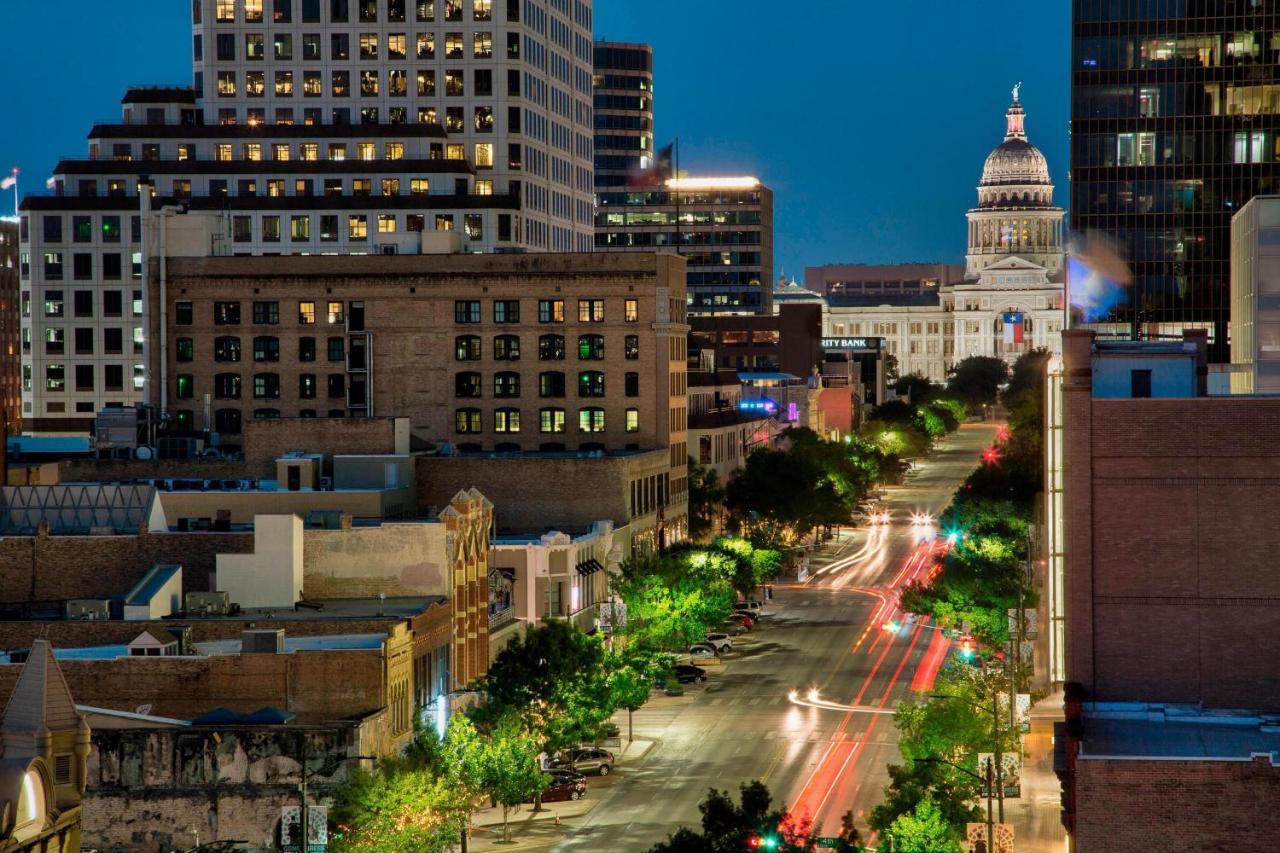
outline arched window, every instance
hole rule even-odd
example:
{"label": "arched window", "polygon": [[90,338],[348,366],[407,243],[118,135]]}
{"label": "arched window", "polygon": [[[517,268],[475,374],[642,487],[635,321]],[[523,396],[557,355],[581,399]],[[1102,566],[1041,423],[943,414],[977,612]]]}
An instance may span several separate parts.
{"label": "arched window", "polygon": [[274,373],[260,373],[253,376],[253,395],[255,399],[278,399],[280,395],[280,388],[279,375]]}
{"label": "arched window", "polygon": [[232,409],[225,408],[214,410],[214,430],[222,435],[239,435],[242,430],[242,415],[240,409]]}
{"label": "arched window", "polygon": [[463,408],[455,411],[455,431],[460,434],[479,434],[482,430],[482,415],[481,410],[474,408]]}
{"label": "arched window", "polygon": [[543,361],[552,361],[565,360],[565,339],[563,335],[547,334],[539,337],[539,359]]}
{"label": "arched window", "polygon": [[584,408],[579,411],[579,432],[592,434],[597,433],[603,433],[605,430],[605,411],[601,408]]}
{"label": "arched window", "polygon": [[460,398],[478,398],[482,396],[483,376],[477,372],[460,372],[455,375],[455,397]]}
{"label": "arched window", "polygon": [[542,408],[539,413],[539,432],[546,434],[558,434],[565,432],[565,410],[561,408]]}
{"label": "arched window", "polygon": [[520,374],[512,371],[495,373],[494,380],[494,397],[499,398],[518,398],[521,392],[520,385]]}
{"label": "arched window", "polygon": [[499,335],[494,338],[493,353],[494,360],[505,361],[515,361],[520,359],[520,338],[516,335]]}
{"label": "arched window", "polygon": [[511,433],[519,433],[521,428],[520,419],[520,410],[513,408],[498,408],[494,414],[495,418],[494,429],[496,433],[510,434]]}
{"label": "arched window", "polygon": [[539,377],[539,396],[545,398],[561,398],[565,396],[565,380],[563,372],[553,371],[541,373]]}
{"label": "arched window", "polygon": [[482,356],[482,345],[480,336],[470,335],[463,335],[455,338],[455,360],[460,361],[479,361]]}
{"label": "arched window", "polygon": [[605,373],[598,371],[581,371],[578,377],[578,396],[586,398],[605,397]]}
{"label": "arched window", "polygon": [[241,399],[241,378],[239,374],[229,373],[220,373],[215,376],[214,387],[216,399]]}
{"label": "arched window", "polygon": [[602,360],[604,357],[604,337],[600,335],[580,335],[578,341],[578,350],[579,360]]}
{"label": "arched window", "polygon": [[220,336],[215,338],[214,345],[214,361],[219,362],[239,362],[241,358],[241,345],[239,337],[229,336]]}
{"label": "arched window", "polygon": [[259,336],[254,338],[254,362],[278,362],[280,354],[279,339],[273,336]]}

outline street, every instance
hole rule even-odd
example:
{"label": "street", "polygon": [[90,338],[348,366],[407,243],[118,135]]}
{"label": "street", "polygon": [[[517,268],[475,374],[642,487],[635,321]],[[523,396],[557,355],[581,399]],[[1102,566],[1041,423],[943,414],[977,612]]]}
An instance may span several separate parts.
{"label": "street", "polygon": [[[654,742],[644,757],[601,786],[594,782],[589,797],[599,800],[585,817],[567,822],[567,834],[557,851],[643,851],[681,824],[698,825],[698,804],[711,786],[735,792],[741,783],[758,778],[801,819],[811,818],[823,834],[836,834],[842,814],[852,808],[865,835],[866,813],[880,801],[887,779],[886,764],[899,760],[891,712],[914,689],[928,689],[951,643],[928,624],[904,624],[895,636],[881,626],[892,617],[897,588],[929,570],[928,550],[936,547],[912,521],[912,514],[938,515],[995,435],[995,425],[965,425],[909,476],[906,486],[888,489],[885,502],[894,519],[888,529],[848,529],[815,556],[805,584],[778,585],[762,625],[738,643],[722,667],[711,668],[708,683],[689,687],[683,697],[657,696],[634,717],[636,738]],[[1051,835],[1057,807],[1037,804],[1035,823]]]}

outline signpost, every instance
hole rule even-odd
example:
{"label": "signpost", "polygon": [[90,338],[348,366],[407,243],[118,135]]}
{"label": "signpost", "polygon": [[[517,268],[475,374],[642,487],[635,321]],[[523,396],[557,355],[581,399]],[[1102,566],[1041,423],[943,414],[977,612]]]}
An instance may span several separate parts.
{"label": "signpost", "polygon": [[[326,806],[312,805],[308,807],[308,829],[305,848],[306,853],[326,853],[327,845],[328,814]],[[281,850],[287,853],[304,853],[300,837],[301,811],[300,806],[286,806],[281,808]]]}

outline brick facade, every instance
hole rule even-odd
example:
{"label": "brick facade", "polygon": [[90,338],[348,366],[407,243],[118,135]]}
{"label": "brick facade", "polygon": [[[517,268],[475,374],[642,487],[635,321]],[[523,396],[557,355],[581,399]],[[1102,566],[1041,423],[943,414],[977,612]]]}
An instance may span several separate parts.
{"label": "brick facade", "polygon": [[1128,853],[1159,850],[1163,853],[1202,853],[1275,849],[1280,832],[1280,768],[1272,764],[1270,757],[1258,757],[1250,761],[1155,760],[1080,760],[1076,766],[1076,816],[1075,849],[1089,853]]}
{"label": "brick facade", "polygon": [[0,607],[18,607],[35,602],[60,602],[74,598],[89,598],[124,593],[155,564],[183,564],[183,592],[209,590],[217,553],[253,553],[252,533],[142,533],[135,535],[83,536],[58,535],[16,536],[0,538]]}
{"label": "brick facade", "polygon": [[1269,533],[1280,510],[1280,399],[1272,397],[1157,399],[1094,399],[1091,392],[1091,333],[1073,331],[1064,336],[1066,374],[1064,382],[1067,636],[1067,678],[1082,685],[1085,700],[1197,703],[1210,707],[1280,711],[1280,574],[1275,569]]}

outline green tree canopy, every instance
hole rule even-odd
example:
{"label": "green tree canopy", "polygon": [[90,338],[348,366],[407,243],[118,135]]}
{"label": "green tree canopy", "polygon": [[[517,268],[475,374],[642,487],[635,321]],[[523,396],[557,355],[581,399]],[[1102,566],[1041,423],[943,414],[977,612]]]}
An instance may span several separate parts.
{"label": "green tree canopy", "polygon": [[471,807],[466,792],[424,768],[416,768],[389,761],[376,773],[358,771],[335,795],[333,818],[339,828],[330,844],[335,853],[398,853],[409,850],[437,853],[453,849],[468,824]]}
{"label": "green tree canopy", "polygon": [[971,410],[979,410],[996,402],[1000,387],[1008,378],[1008,367],[1002,359],[989,356],[970,356],[957,363],[947,384],[947,392],[965,402]]}
{"label": "green tree canopy", "polygon": [[713,531],[716,519],[723,507],[726,495],[725,490],[714,467],[698,465],[691,455],[688,461],[688,496],[690,535],[693,540],[702,541]]}
{"label": "green tree canopy", "polygon": [[898,853],[963,853],[957,831],[945,819],[937,804],[929,797],[920,801],[911,813],[899,816],[893,823],[887,833],[890,837],[881,842],[880,851]]}

